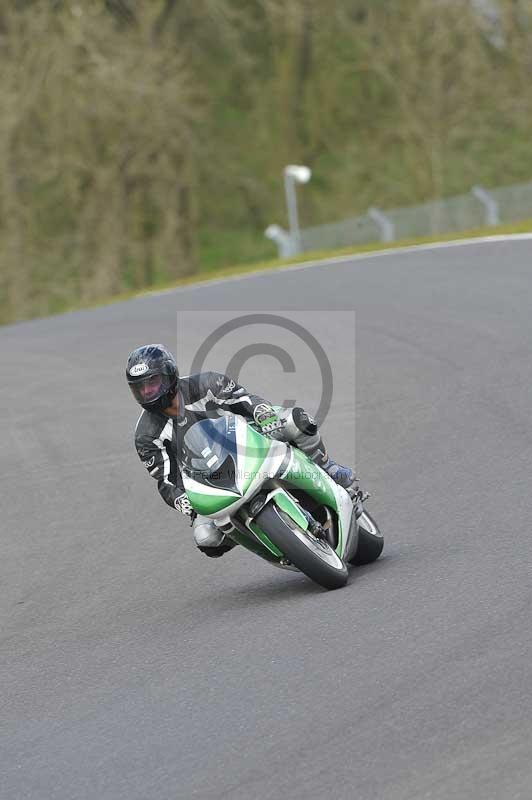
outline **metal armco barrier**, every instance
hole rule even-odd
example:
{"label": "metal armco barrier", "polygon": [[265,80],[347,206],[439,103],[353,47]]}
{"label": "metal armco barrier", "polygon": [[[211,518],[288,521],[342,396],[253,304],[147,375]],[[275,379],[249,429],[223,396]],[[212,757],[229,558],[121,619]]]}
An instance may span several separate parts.
{"label": "metal armco barrier", "polygon": [[[289,249],[291,253],[337,248],[380,241],[387,242],[430,235],[465,231],[485,226],[490,226],[532,218],[532,182],[491,189],[479,186],[473,186],[469,193],[413,206],[392,209],[372,208],[365,214],[341,221],[300,229],[298,235],[298,242],[287,243],[284,238],[281,256]],[[290,235],[282,231],[285,237]]]}

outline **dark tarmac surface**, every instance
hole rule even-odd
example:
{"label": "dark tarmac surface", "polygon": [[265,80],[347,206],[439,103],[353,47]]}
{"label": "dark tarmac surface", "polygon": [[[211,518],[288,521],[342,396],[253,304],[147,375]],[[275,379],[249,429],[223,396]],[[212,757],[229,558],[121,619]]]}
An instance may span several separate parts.
{"label": "dark tarmac surface", "polygon": [[[4,800],[527,800],[532,797],[532,241],[467,245],[363,258],[331,266],[279,272],[137,299],[130,302],[0,329],[0,476],[2,485],[0,795]],[[300,576],[272,568],[239,548],[218,561],[197,554],[186,522],[161,503],[155,483],[145,475],[131,444],[137,413],[122,376],[126,355],[141,342],[176,340],[176,310],[330,311],[324,345],[348,365],[353,363],[352,337],[345,332],[343,310],[356,309],[356,387],[357,459],[364,486],[374,493],[369,505],[387,539],[383,559],[352,572],[348,587],[328,594]],[[333,455],[350,460],[342,430],[356,409],[350,389],[335,375],[335,403],[323,427]],[[277,401],[284,392],[282,369],[272,359],[249,365],[247,387]],[[186,324],[191,343],[202,338],[205,314]],[[311,373],[300,375],[300,402],[313,390]]]}

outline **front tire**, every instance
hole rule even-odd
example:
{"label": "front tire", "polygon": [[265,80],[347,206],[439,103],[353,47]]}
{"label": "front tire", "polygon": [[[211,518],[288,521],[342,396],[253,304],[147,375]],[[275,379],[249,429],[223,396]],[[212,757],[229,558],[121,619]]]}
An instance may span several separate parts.
{"label": "front tire", "polygon": [[256,523],[272,542],[286,557],[291,563],[312,580],[327,589],[336,589],[345,585],[348,578],[348,571],[346,566],[328,543],[313,536],[301,528],[284,512],[273,503],[269,502],[256,517]]}
{"label": "front tire", "polygon": [[349,559],[349,563],[355,565],[361,565],[368,564],[374,561],[381,555],[384,544],[384,540],[376,523],[369,513],[365,509],[358,518],[359,533],[357,549],[353,557]]}

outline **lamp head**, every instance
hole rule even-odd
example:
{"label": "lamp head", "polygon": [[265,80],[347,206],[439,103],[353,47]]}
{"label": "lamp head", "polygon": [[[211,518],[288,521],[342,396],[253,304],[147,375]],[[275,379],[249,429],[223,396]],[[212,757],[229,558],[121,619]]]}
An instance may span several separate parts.
{"label": "lamp head", "polygon": [[284,169],[285,175],[293,178],[299,183],[306,183],[310,180],[312,173],[310,168],[304,165],[287,165]]}

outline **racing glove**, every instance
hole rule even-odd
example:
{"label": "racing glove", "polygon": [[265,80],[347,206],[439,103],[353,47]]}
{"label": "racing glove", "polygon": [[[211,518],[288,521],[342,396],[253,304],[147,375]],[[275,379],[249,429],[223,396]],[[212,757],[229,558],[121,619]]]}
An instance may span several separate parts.
{"label": "racing glove", "polygon": [[192,506],[188,497],[186,493],[182,493],[180,496],[175,499],[174,504],[175,508],[182,513],[187,516],[192,517],[194,513]]}
{"label": "racing glove", "polygon": [[261,403],[255,407],[253,414],[254,420],[262,432],[268,434],[280,430],[284,425],[283,421],[272,406],[265,403]]}

